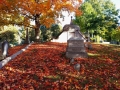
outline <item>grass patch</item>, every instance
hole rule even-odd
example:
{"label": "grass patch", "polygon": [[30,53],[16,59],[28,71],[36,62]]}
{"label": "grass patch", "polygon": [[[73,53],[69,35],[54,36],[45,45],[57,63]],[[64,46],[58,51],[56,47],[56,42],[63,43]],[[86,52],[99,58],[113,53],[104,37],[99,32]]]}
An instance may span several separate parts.
{"label": "grass patch", "polygon": [[56,76],[50,75],[48,76],[44,76],[45,79],[51,79],[52,81],[56,81],[61,79],[61,76],[57,75]]}
{"label": "grass patch", "polygon": [[88,53],[88,56],[91,57],[96,57],[101,55],[99,54],[98,54]]}

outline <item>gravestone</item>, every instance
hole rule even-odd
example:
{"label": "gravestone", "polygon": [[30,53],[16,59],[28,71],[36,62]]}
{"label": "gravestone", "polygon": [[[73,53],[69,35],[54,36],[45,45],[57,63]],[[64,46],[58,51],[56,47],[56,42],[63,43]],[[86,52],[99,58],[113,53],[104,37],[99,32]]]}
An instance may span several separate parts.
{"label": "gravestone", "polygon": [[80,66],[81,68],[80,63],[79,65],[78,63],[74,65],[74,69],[78,71],[80,71]]}
{"label": "gravestone", "polygon": [[87,58],[88,56],[85,49],[84,40],[82,38],[78,37],[73,37],[69,39],[67,43],[66,56],[66,57],[71,58]]}
{"label": "gravestone", "polygon": [[69,39],[67,41],[66,56],[66,57],[71,58],[87,58],[88,56],[85,49],[85,44],[84,43],[86,40],[86,38],[82,35],[80,31],[80,27],[77,25],[73,24],[72,19],[71,17],[71,24],[68,26],[71,27],[72,25],[72,29],[71,28],[67,28],[70,29],[71,29],[70,31],[69,29],[69,33],[72,33],[72,37]]}
{"label": "gravestone", "polygon": [[92,45],[90,41],[90,37],[89,36],[85,37],[87,38],[85,45],[85,47],[87,47],[90,51],[92,49]]}
{"label": "gravestone", "polygon": [[7,42],[6,40],[2,42],[1,45],[0,56],[0,60],[5,59],[8,54],[8,50],[9,46],[8,40]]}

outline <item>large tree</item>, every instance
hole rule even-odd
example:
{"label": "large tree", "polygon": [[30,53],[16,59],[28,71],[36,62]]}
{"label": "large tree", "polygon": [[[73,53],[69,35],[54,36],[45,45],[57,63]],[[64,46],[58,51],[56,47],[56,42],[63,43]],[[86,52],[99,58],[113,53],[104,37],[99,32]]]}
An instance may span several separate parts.
{"label": "large tree", "polygon": [[76,17],[76,18],[75,22],[80,25],[81,28],[83,32],[89,31],[93,33],[94,31],[94,34],[98,34],[104,38],[106,37],[104,36],[108,36],[106,38],[108,39],[110,35],[109,35],[111,31],[117,28],[118,20],[118,10],[115,9],[115,5],[109,0],[85,0],[83,4],[80,6],[82,7],[80,7],[83,13],[81,16]]}
{"label": "large tree", "polygon": [[44,25],[48,27],[52,24],[53,24],[58,15],[62,14],[61,12],[65,10],[67,10],[69,12],[74,11],[72,12],[76,12],[76,15],[80,15],[81,13],[78,9],[79,5],[80,7],[81,0],[1,0],[0,3],[0,16],[1,22],[0,20],[0,25],[11,24],[23,25],[28,27],[32,27],[30,25],[30,21],[35,21],[35,27],[34,25],[35,33],[35,40],[38,41],[40,36],[40,25]]}

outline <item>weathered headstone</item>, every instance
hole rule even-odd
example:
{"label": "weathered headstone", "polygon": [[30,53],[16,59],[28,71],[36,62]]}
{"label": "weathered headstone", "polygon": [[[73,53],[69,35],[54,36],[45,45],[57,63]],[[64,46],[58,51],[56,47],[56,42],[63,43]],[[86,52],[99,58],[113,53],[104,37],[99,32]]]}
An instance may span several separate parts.
{"label": "weathered headstone", "polygon": [[5,41],[1,43],[1,49],[0,56],[0,60],[4,59],[4,57],[5,59],[8,54],[8,51],[9,45],[8,41],[5,40]]}
{"label": "weathered headstone", "polygon": [[71,58],[87,58],[88,55],[87,54],[85,49],[84,40],[82,38],[78,37],[73,37],[69,39],[67,43],[66,56],[66,57]]}
{"label": "weathered headstone", "polygon": [[71,29],[69,31],[70,35],[72,32],[72,37],[67,40],[67,46],[66,53],[66,57],[71,58],[86,58],[88,56],[85,49],[85,44],[84,43],[86,40],[86,38],[82,35],[80,31],[80,27],[77,25],[73,24],[72,20],[73,21],[71,16],[71,22],[69,26],[67,26],[69,27],[65,29]]}
{"label": "weathered headstone", "polygon": [[87,38],[85,45],[85,47],[86,47],[91,50],[92,49],[92,45],[90,41],[90,37],[89,36],[85,37]]}
{"label": "weathered headstone", "polygon": [[78,71],[80,71],[80,63],[79,65],[78,63],[74,65],[74,69]]}

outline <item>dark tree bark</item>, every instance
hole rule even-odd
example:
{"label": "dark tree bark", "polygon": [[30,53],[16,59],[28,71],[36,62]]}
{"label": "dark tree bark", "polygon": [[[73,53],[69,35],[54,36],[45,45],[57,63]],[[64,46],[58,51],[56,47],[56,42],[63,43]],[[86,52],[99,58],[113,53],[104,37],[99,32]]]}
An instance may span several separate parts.
{"label": "dark tree bark", "polygon": [[35,17],[35,40],[36,42],[40,42],[40,25],[39,18],[39,14],[36,14]]}
{"label": "dark tree bark", "polygon": [[30,43],[29,36],[29,32],[27,27],[26,31],[26,35],[25,44],[29,44]]}

